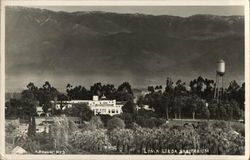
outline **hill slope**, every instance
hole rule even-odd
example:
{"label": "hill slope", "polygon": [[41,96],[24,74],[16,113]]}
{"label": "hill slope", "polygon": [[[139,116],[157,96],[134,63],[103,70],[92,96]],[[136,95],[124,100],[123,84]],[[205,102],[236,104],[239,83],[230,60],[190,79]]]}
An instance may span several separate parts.
{"label": "hill slope", "polygon": [[66,83],[63,79],[68,76],[67,80],[78,79],[74,81],[82,82],[87,78],[90,82],[97,81],[107,81],[116,84],[120,81],[131,81],[132,85],[140,86],[147,85],[151,83],[162,82],[168,76],[189,80],[201,75],[214,78],[215,69],[215,65],[218,59],[222,58],[226,61],[227,73],[226,75],[228,80],[234,79],[243,81],[244,77],[244,17],[238,16],[229,16],[229,17],[206,15],[196,15],[186,18],[171,16],[157,16],[137,14],[122,14],[99,12],[80,12],[70,13],[20,7],[10,7],[6,9],[6,62],[7,84],[13,86],[15,76],[22,76],[28,78],[25,82],[22,78],[18,80],[26,84],[28,80],[45,78]]}

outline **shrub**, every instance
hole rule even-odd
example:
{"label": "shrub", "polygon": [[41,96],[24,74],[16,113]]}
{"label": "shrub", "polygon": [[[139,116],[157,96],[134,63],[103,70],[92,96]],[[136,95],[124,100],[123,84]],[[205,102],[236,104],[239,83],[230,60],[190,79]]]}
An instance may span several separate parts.
{"label": "shrub", "polygon": [[105,130],[101,129],[99,129],[92,131],[90,130],[81,132],[79,131],[75,131],[72,135],[70,139],[70,143],[73,147],[78,153],[87,152],[85,151],[93,153],[106,152],[106,149],[110,147],[110,143],[109,142],[108,137]]}
{"label": "shrub", "polygon": [[99,116],[93,116],[90,121],[89,124],[90,125],[92,130],[99,129],[104,127],[101,119]]}
{"label": "shrub", "polygon": [[107,115],[99,115],[103,123],[104,127],[108,127],[107,126],[108,119],[109,121],[112,117],[110,115],[106,114]]}
{"label": "shrub", "polygon": [[231,123],[231,128],[242,135],[243,136],[245,136],[245,129],[244,124],[241,124],[237,123],[239,124],[234,123],[232,125]]}
{"label": "shrub", "polygon": [[123,120],[117,117],[114,117],[107,122],[107,126],[108,130],[112,130],[116,128],[125,128],[125,124]]}
{"label": "shrub", "polygon": [[221,130],[225,131],[229,129],[228,126],[225,121],[217,121],[212,124],[212,128],[217,129],[215,128],[223,129]]}

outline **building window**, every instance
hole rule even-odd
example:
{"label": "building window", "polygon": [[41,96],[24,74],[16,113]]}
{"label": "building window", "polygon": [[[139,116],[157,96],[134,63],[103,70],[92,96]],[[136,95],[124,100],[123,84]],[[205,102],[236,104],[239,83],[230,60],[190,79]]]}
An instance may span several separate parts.
{"label": "building window", "polygon": [[115,113],[115,111],[116,110],[112,109],[112,113]]}
{"label": "building window", "polygon": [[118,113],[118,110],[116,110],[116,113]]}

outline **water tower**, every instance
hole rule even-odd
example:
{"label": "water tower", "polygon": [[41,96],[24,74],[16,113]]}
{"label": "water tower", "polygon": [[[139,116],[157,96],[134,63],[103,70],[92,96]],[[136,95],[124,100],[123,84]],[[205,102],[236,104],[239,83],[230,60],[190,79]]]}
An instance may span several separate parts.
{"label": "water tower", "polygon": [[224,91],[223,86],[224,82],[223,77],[225,73],[225,61],[221,59],[221,61],[220,59],[217,63],[216,72],[216,81],[215,85],[214,98],[215,100],[220,101],[223,95],[223,89]]}

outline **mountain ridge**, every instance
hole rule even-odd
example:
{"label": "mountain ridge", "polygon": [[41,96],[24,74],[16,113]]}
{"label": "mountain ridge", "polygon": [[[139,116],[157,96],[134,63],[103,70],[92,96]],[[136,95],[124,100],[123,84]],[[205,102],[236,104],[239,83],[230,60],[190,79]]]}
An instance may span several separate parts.
{"label": "mountain ridge", "polygon": [[154,82],[163,81],[167,76],[179,78],[186,80],[194,79],[199,75],[205,75],[214,78],[216,63],[218,59],[224,59],[226,63],[228,81],[235,79],[239,81],[244,81],[244,16],[238,16],[195,15],[188,17],[182,17],[162,15],[122,14],[106,12],[90,12],[86,14],[48,11],[34,8],[30,9],[24,8],[6,7],[6,52],[6,71],[7,79],[11,85],[14,77],[24,73],[32,77],[38,77],[42,75],[46,78],[58,81],[59,77],[64,76],[73,78],[81,76],[79,83],[85,79],[97,80],[96,77],[112,83],[117,83],[121,81],[120,77],[125,77],[139,87]]}

